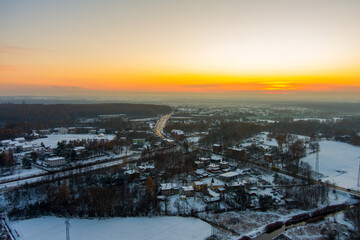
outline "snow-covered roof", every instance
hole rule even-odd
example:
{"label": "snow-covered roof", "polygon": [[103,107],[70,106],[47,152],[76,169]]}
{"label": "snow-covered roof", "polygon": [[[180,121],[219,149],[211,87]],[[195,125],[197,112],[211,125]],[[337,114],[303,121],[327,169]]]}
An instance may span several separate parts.
{"label": "snow-covered roof", "polygon": [[245,185],[245,181],[241,180],[243,181],[236,181],[231,183],[230,186],[234,187],[243,186]]}
{"label": "snow-covered roof", "polygon": [[221,174],[218,176],[225,178],[230,178],[235,177],[240,175],[240,173],[236,172],[228,172],[226,173]]}
{"label": "snow-covered roof", "polygon": [[34,147],[31,145],[23,145],[22,148],[25,149],[29,149]]}
{"label": "snow-covered roof", "polygon": [[182,130],[178,130],[174,129],[170,132],[175,134],[178,135],[184,135],[184,132]]}
{"label": "snow-covered roof", "polygon": [[231,147],[227,148],[230,150],[237,151],[245,151],[245,149],[243,148]]}
{"label": "snow-covered roof", "polygon": [[16,138],[13,140],[18,141],[25,141],[25,138],[23,137],[19,137],[21,138]]}
{"label": "snow-covered roof", "polygon": [[219,180],[218,179],[209,177],[210,178],[206,178],[201,181],[208,183],[206,184],[210,185],[211,183],[215,186],[224,186],[224,182]]}
{"label": "snow-covered roof", "polygon": [[212,154],[211,156],[211,160],[216,161],[221,161],[222,160],[222,156]]}
{"label": "snow-covered roof", "polygon": [[193,186],[189,185],[191,186],[183,186],[182,189],[184,191],[194,191],[194,190]]}
{"label": "snow-covered roof", "polygon": [[77,146],[79,147],[76,147],[72,150],[78,151],[85,150],[85,147],[81,146]]}
{"label": "snow-covered roof", "polygon": [[215,192],[215,191],[210,190],[212,189],[208,189],[208,193],[210,196],[215,198],[220,196],[220,194]]}
{"label": "snow-covered roof", "polygon": [[161,184],[160,185],[160,190],[170,190],[175,188],[179,188],[177,186],[177,184],[173,183],[163,183]]}
{"label": "snow-covered roof", "polygon": [[19,143],[19,142],[15,144],[15,147],[20,147],[24,145],[24,143]]}
{"label": "snow-covered roof", "polygon": [[208,185],[206,182],[202,181],[195,181],[194,184],[198,186],[201,185]]}
{"label": "snow-covered roof", "polygon": [[48,158],[47,161],[55,161],[64,160],[64,157],[51,157],[53,158]]}

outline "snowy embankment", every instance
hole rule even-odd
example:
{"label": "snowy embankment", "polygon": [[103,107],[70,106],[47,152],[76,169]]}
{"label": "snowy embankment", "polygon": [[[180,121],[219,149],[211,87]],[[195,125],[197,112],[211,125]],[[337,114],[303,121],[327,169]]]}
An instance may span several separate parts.
{"label": "snowy embankment", "polygon": [[[319,141],[320,146],[319,159],[319,172],[325,176],[322,177],[322,181],[328,181],[342,187],[346,188],[357,189],[357,183],[359,166],[360,158],[360,147],[355,146],[345,143],[333,141]],[[307,162],[315,169],[316,157],[316,153],[310,154],[302,159],[302,161]]]}
{"label": "snowy embankment", "polygon": [[[196,218],[172,217],[155,217],[151,218],[143,217],[137,217],[135,218],[114,218],[102,220],[94,219],[95,220],[83,219],[70,219],[70,235],[71,239],[84,240],[113,239],[136,240],[140,239],[155,240],[172,240],[195,239],[204,239],[211,234],[211,226],[205,222]],[[10,226],[18,233],[19,239],[34,240],[62,240],[66,238],[66,233],[65,229],[64,218],[50,217],[39,218],[13,222],[10,222]]]}
{"label": "snowy embankment", "polygon": [[[116,160],[108,162],[96,164],[96,165],[89,166],[85,166],[79,169],[69,170],[52,174],[50,178],[50,176],[44,176],[34,177],[29,179],[25,179],[13,182],[0,184],[0,190],[7,189],[7,188],[20,187],[20,186],[28,184],[37,182],[46,181],[50,179],[58,179],[70,176],[81,172],[85,172],[99,169],[106,168],[122,164],[123,163],[123,159],[119,159],[121,160]],[[130,160],[136,159],[141,155],[139,154],[134,154],[127,158],[128,162]]]}

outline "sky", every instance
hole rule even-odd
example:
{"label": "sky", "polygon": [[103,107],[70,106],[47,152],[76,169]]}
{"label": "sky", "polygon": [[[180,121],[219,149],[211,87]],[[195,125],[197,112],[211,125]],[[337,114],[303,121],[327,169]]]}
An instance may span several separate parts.
{"label": "sky", "polygon": [[360,100],[360,0],[238,0],[234,1],[192,0],[133,0],[129,1],[117,0],[31,0],[0,0],[0,96],[19,95],[113,95],[132,92],[145,93],[174,93],[256,97],[261,96],[275,97],[318,98]]}

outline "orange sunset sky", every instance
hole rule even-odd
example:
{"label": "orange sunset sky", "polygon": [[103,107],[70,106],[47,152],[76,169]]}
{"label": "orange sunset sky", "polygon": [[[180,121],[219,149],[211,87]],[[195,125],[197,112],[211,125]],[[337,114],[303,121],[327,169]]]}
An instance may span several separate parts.
{"label": "orange sunset sky", "polygon": [[221,94],[251,93],[269,95],[325,96],[331,98],[360,100],[360,0],[240,0],[234,1],[190,0],[168,0],[164,1],[140,0],[124,1],[64,0],[60,1],[44,0],[1,0],[0,5],[0,95],[40,95],[44,96],[114,94],[124,92],[163,92]]}

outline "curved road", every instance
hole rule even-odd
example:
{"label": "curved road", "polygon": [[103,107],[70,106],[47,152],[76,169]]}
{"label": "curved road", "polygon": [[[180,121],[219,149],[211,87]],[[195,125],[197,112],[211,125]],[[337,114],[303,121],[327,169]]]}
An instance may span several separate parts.
{"label": "curved road", "polygon": [[165,126],[168,120],[173,114],[175,112],[171,112],[173,113],[170,113],[161,117],[160,119],[156,124],[154,128],[154,131],[155,135],[159,136],[162,139],[166,139],[166,137],[162,134],[164,133],[162,133]]}

